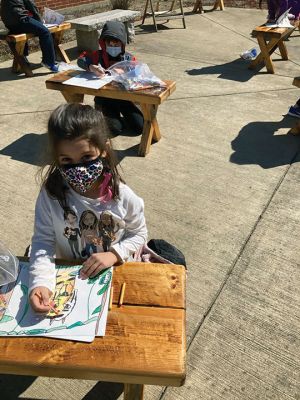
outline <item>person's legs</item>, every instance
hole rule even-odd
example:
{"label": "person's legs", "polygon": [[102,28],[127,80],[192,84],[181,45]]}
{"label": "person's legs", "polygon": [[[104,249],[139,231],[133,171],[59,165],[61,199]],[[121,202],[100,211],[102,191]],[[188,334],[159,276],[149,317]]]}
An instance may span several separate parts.
{"label": "person's legs", "polygon": [[[11,27],[10,30],[13,33],[32,33],[39,37],[40,45],[42,53],[42,62],[50,66],[55,65],[55,54],[53,40],[52,36],[49,30],[40,22],[30,17],[28,17],[19,22],[19,26]],[[26,55],[24,51],[25,57]]]}
{"label": "person's legs", "polygon": [[99,97],[95,97],[94,100],[95,104],[95,108],[101,111],[102,111],[112,135],[119,135],[122,131],[123,127],[119,106],[119,100],[105,98]]}
{"label": "person's legs", "polygon": [[300,97],[295,104],[295,105],[290,107],[288,113],[288,115],[295,117],[300,118]]}
{"label": "person's legs", "polygon": [[142,134],[143,130],[144,120],[142,112],[137,108],[133,102],[121,100],[119,105],[121,114],[122,114],[125,120],[125,123],[133,130],[136,135]]}

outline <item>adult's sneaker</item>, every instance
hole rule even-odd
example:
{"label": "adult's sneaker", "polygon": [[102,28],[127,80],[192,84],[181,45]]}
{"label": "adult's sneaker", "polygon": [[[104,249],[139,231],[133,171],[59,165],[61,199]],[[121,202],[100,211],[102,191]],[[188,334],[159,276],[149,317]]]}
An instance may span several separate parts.
{"label": "adult's sneaker", "polygon": [[289,109],[288,114],[289,115],[295,117],[300,118],[300,107],[291,106]]}
{"label": "adult's sneaker", "polygon": [[41,62],[41,65],[55,73],[57,73],[59,70],[59,68],[57,64],[49,65],[43,62]]}

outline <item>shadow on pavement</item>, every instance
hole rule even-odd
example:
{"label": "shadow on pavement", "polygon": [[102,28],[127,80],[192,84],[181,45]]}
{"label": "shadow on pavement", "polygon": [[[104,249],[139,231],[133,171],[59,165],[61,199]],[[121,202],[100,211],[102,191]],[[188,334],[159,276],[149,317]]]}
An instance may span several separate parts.
{"label": "shadow on pavement", "polygon": [[104,382],[98,382],[83,398],[82,400],[114,400],[118,399],[121,394],[122,394],[124,389],[124,385],[120,383]]}
{"label": "shadow on pavement", "polygon": [[0,151],[1,155],[9,156],[11,159],[19,161],[25,163],[40,166],[44,164],[43,160],[45,160],[45,151],[47,147],[47,134],[42,134],[28,133],[23,136],[10,144],[1,150]]}
{"label": "shadow on pavement", "polygon": [[193,76],[213,74],[219,74],[218,78],[235,81],[241,82],[245,82],[251,79],[255,74],[254,72],[248,69],[249,61],[239,58],[232,61],[223,64],[204,67],[198,69],[196,68],[184,71],[189,75]]}
{"label": "shadow on pavement", "polygon": [[300,149],[300,138],[286,133],[277,133],[280,129],[291,128],[294,124],[294,118],[285,115],[281,121],[258,121],[252,122],[244,126],[240,131],[237,137],[231,142],[231,146],[234,151],[230,157],[230,162],[240,165],[251,164],[256,164],[266,169],[276,167],[282,165],[287,165],[298,161],[297,156]]}
{"label": "shadow on pavement", "polygon": [[0,374],[0,387],[1,399],[10,400],[16,400],[20,398],[19,396],[27,389],[31,386],[34,381],[35,381],[36,377],[29,376],[13,375],[4,375]]}

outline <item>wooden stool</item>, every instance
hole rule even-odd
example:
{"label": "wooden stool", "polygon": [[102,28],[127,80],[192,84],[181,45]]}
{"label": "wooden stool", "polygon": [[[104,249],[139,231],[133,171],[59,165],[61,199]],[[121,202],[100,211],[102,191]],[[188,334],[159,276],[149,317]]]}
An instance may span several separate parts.
{"label": "wooden stool", "polygon": [[[20,72],[24,72],[27,77],[32,77],[33,73],[31,68],[29,64],[25,61],[24,54],[25,43],[36,35],[28,33],[20,34],[11,34],[6,31],[1,33],[0,34],[0,40],[6,41],[14,57],[12,68],[12,71],[17,73]],[[47,28],[52,33],[56,54],[59,54],[66,63],[71,63],[66,53],[61,44],[64,32],[66,30],[71,28],[71,25],[68,21],[59,25]]]}
{"label": "wooden stool", "polygon": [[[198,13],[196,12],[202,13],[204,12],[202,2],[202,0],[196,0],[194,7],[192,11],[194,13]],[[220,10],[223,11],[224,9],[224,4],[223,0],[215,0],[215,2],[213,8],[210,10],[208,11],[213,11],[218,9],[220,6]]]}
{"label": "wooden stool", "polygon": [[[179,0],[180,12],[178,12],[174,11],[174,6],[176,2],[176,0],[172,0],[171,6],[170,6],[169,10],[165,11],[159,11],[159,0],[156,3],[156,8],[154,11],[152,0],[146,0],[146,3],[142,19],[142,23],[141,23],[143,26],[146,16],[152,16],[154,27],[155,25],[155,30],[158,31],[157,26],[156,19],[163,19],[167,22],[172,19],[182,19],[184,30],[186,27],[185,18],[183,9],[182,0]],[[150,4],[150,13],[148,13],[148,7]]]}
{"label": "wooden stool", "polygon": [[271,58],[272,54],[278,47],[283,60],[288,60],[288,54],[287,49],[285,45],[284,40],[288,38],[296,27],[288,28],[273,28],[263,25],[257,27],[253,30],[252,35],[257,38],[258,43],[261,51],[259,55],[252,61],[248,68],[253,69],[257,67],[261,63],[265,64],[268,72],[274,74],[274,67]]}

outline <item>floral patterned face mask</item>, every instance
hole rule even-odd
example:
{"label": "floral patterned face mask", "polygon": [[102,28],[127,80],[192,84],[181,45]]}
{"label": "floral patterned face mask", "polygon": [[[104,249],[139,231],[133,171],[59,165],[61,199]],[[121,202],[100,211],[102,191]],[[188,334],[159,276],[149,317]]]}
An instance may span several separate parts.
{"label": "floral patterned face mask", "polygon": [[103,171],[103,160],[100,156],[95,159],[84,163],[63,165],[58,168],[62,176],[70,185],[74,190],[84,193],[89,190],[101,175]]}

